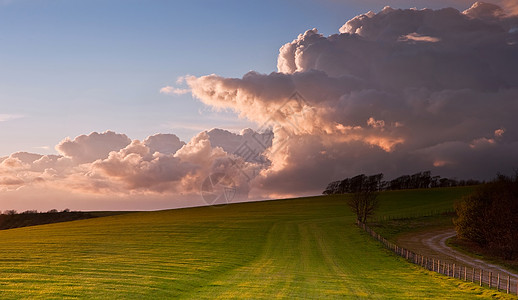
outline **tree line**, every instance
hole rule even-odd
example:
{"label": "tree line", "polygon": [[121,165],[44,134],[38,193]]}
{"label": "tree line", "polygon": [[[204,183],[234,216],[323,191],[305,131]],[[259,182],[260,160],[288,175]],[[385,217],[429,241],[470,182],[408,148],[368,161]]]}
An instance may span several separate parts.
{"label": "tree line", "polygon": [[482,182],[472,179],[468,180],[460,180],[445,178],[440,177],[442,176],[432,176],[430,170],[409,175],[404,175],[389,181],[383,181],[383,173],[376,174],[368,176],[364,174],[362,174],[349,178],[329,183],[323,193],[327,195],[332,194],[336,194],[355,193],[359,191],[366,190],[376,191],[389,190],[416,189],[446,187],[480,185]]}
{"label": "tree line", "polygon": [[29,210],[19,213],[15,210],[7,210],[0,214],[0,229],[9,229],[30,226],[39,225],[62,222],[85,219],[98,217],[87,212],[71,211],[67,209],[60,211],[53,209],[46,212],[39,212],[35,210]]}

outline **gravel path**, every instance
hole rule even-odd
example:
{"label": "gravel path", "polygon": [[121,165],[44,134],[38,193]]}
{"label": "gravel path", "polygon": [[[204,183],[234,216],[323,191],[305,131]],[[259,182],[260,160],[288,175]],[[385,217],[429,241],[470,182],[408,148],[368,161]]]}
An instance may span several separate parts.
{"label": "gravel path", "polygon": [[[518,274],[508,270],[500,266],[489,263],[469,256],[453,249],[446,245],[446,240],[456,235],[455,229],[450,228],[445,229],[439,229],[430,231],[413,233],[404,235],[397,239],[397,244],[408,249],[443,262],[451,264],[455,263],[458,266],[467,268],[468,275],[468,279],[471,280],[473,269],[476,270],[475,282],[479,276],[479,270],[483,269],[485,274],[492,271],[496,279],[496,274],[500,274],[502,284],[501,288],[507,284],[507,276],[511,277],[511,291],[516,294],[517,284],[512,282],[518,282]],[[489,281],[486,274],[482,278],[486,285]],[[497,284],[494,278],[493,285]]]}

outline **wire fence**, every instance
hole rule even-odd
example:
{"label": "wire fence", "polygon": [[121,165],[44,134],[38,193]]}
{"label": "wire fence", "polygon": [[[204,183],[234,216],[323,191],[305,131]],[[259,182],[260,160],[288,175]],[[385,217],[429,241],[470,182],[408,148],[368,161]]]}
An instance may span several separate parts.
{"label": "wire fence", "polygon": [[508,293],[518,295],[518,278],[513,277],[508,274],[502,274],[489,270],[479,269],[456,263],[452,263],[447,260],[442,260],[435,258],[431,258],[414,252],[387,240],[374,231],[365,224],[357,220],[357,225],[382,244],[386,248],[410,262],[425,268],[431,271],[436,272],[451,277],[474,283]]}

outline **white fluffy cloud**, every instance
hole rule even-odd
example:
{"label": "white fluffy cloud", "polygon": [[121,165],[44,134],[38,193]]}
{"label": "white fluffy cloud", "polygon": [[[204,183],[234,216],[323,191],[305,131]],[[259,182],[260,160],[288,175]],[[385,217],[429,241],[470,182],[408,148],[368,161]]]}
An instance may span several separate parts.
{"label": "white fluffy cloud", "polygon": [[185,145],[185,142],[181,141],[176,135],[172,134],[156,134],[149,137],[142,142],[148,147],[151,154],[158,152],[164,154],[173,154]]}
{"label": "white fluffy cloud", "polygon": [[252,180],[239,175],[245,172],[257,172],[264,167],[265,162],[245,161],[251,157],[243,157],[236,149],[254,134],[254,130],[246,129],[240,135],[219,129],[207,131],[201,132],[187,143],[183,142],[175,134],[158,134],[147,137],[144,141],[130,139],[125,135],[109,131],[102,133],[94,132],[88,135],[82,135],[73,139],[67,138],[60,142],[56,147],[63,155],[44,155],[22,152],[15,153],[7,157],[0,158],[0,190],[6,192],[41,189],[58,191],[66,191],[80,195],[112,196],[117,197],[142,195],[147,198],[162,195],[183,195],[184,203],[188,194],[193,205],[199,205],[202,184],[209,175],[219,172],[232,175],[229,179],[241,199],[246,199],[248,192],[248,181]]}
{"label": "white fluffy cloud", "polygon": [[59,143],[56,148],[61,154],[74,160],[75,162],[80,163],[92,162],[98,159],[106,157],[111,151],[117,151],[127,146],[132,141],[125,135],[116,133],[111,131],[107,131],[103,133],[94,132],[88,135],[82,135],[77,137],[73,140],[67,138]]}

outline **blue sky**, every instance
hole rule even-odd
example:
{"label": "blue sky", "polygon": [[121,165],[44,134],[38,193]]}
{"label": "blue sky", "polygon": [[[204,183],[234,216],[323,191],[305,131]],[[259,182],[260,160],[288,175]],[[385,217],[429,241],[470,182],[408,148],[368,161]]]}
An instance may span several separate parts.
{"label": "blue sky", "polygon": [[[55,153],[54,146],[65,137],[71,137],[96,131],[112,130],[126,134],[132,138],[141,139],[158,132],[173,132],[185,140],[204,129],[215,127],[235,129],[254,125],[244,120],[240,120],[232,113],[214,112],[188,94],[179,96],[169,96],[158,93],[161,87],[174,83],[178,77],[188,74],[199,76],[214,73],[227,77],[240,77],[251,69],[265,74],[276,70],[276,61],[279,47],[295,38],[307,29],[316,28],[326,35],[336,33],[343,23],[356,15],[371,10],[378,11],[388,3],[379,1],[156,1],[113,0],[109,1],[5,0],[0,2],[0,116],[0,156],[19,151],[35,152],[43,154]],[[392,1],[391,5],[398,7],[439,7],[451,4],[462,10],[470,5],[448,1],[434,1],[432,6],[426,1]]]}

